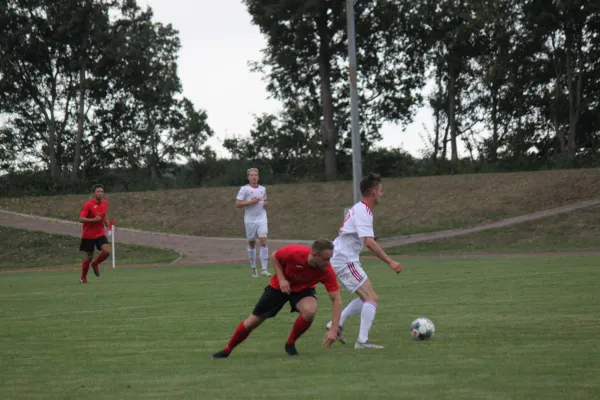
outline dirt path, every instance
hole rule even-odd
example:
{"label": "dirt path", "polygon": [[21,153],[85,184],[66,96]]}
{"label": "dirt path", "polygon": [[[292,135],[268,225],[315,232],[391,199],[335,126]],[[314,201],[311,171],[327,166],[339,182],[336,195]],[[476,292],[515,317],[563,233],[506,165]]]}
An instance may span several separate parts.
{"label": "dirt path", "polygon": [[[182,235],[143,231],[125,228],[117,228],[115,239],[117,243],[123,243],[170,249],[177,251],[184,256],[174,264],[198,264],[243,262],[247,259],[245,239],[205,237]],[[473,233],[489,229],[504,227],[589,207],[600,205],[600,198],[576,203],[544,211],[506,219],[489,224],[444,231],[379,239],[380,244],[384,247],[396,246],[451,237]],[[16,228],[80,237],[81,227],[79,223],[0,210],[0,225]],[[310,240],[281,240],[269,239],[269,246],[270,252],[287,244],[294,243],[309,244]]]}

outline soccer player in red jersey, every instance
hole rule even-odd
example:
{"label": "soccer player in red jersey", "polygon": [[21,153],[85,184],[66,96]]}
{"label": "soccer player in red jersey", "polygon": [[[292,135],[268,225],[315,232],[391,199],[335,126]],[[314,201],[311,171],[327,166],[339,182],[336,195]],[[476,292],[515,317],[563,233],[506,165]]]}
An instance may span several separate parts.
{"label": "soccer player in red jersey", "polygon": [[227,358],[234,348],[245,340],[253,330],[259,326],[267,319],[275,316],[289,300],[291,311],[300,313],[293,326],[290,334],[285,344],[285,351],[291,356],[298,355],[295,344],[299,337],[310,328],[317,311],[317,298],[315,288],[317,283],[322,283],[325,287],[332,302],[332,327],[327,331],[323,340],[323,347],[331,347],[337,336],[342,301],[336,276],[329,262],[333,254],[333,245],[329,240],[319,239],[314,242],[311,247],[300,245],[290,245],[280,248],[272,254],[272,260],[275,272],[251,314],[246,320],[240,323],[224,349],[212,354],[210,358]]}
{"label": "soccer player in red jersey", "polygon": [[[99,264],[110,256],[111,248],[105,233],[105,228],[108,224],[107,220],[108,202],[104,198],[104,187],[100,184],[95,184],[92,189],[93,195],[92,199],[85,203],[82,208],[79,215],[79,220],[83,225],[82,236],[79,250],[88,254],[82,264],[82,270],[80,280],[81,283],[87,283],[87,273],[91,265],[96,276],[100,277],[99,268]],[[96,248],[101,251],[96,260],[92,262],[94,250]]]}

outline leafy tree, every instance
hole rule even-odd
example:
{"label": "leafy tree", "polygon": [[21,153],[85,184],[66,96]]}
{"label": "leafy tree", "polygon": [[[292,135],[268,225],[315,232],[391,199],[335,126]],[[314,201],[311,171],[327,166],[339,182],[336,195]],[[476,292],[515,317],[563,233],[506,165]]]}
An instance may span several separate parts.
{"label": "leafy tree", "polygon": [[[334,179],[337,175],[336,153],[344,143],[349,145],[350,125],[349,89],[347,63],[347,32],[345,2],[329,0],[286,0],[275,2],[264,0],[244,0],[254,24],[258,25],[267,39],[267,47],[263,50],[264,58],[253,66],[266,74],[267,88],[272,95],[283,102],[285,107],[301,111],[312,128],[321,130],[321,142],[327,179]],[[413,108],[420,100],[416,90],[422,86],[425,65],[423,45],[412,22],[411,4],[405,0],[355,1],[358,83],[363,137],[369,143],[380,139],[378,129],[385,120],[393,122],[410,119]]]}
{"label": "leafy tree", "polygon": [[54,180],[70,174],[71,179],[77,179],[83,163],[84,170],[122,165],[146,165],[156,178],[161,166],[176,159],[192,157],[203,152],[202,146],[212,131],[208,125],[206,113],[181,96],[181,84],[177,75],[177,52],[180,47],[177,31],[169,25],[153,22],[151,9],[142,11],[133,0],[68,0],[57,2],[46,0],[12,0],[2,3],[0,11],[0,114],[7,120],[1,132],[2,148],[17,149],[16,157],[45,163]]}

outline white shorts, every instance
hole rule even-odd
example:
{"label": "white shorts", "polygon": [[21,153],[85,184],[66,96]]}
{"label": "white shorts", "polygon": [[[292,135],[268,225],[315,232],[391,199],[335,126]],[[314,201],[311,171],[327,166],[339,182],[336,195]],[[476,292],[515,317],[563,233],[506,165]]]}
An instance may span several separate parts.
{"label": "white shorts", "polygon": [[337,265],[332,263],[332,266],[338,278],[343,285],[349,292],[353,293],[361,287],[368,279],[366,272],[361,268],[360,262],[350,262],[345,264]]}
{"label": "white shorts", "polygon": [[264,221],[256,223],[245,223],[246,238],[249,240],[254,240],[258,238],[265,237],[266,239],[268,232],[267,221]]}

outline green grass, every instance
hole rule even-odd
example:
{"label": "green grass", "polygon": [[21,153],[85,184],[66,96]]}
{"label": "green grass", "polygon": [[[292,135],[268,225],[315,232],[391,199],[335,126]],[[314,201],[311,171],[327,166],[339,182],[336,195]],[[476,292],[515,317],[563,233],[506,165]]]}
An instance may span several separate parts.
{"label": "green grass", "polygon": [[508,227],[489,230],[472,234],[389,248],[385,249],[388,254],[404,254],[409,255],[426,254],[496,252],[526,252],[539,251],[546,252],[565,251],[600,250],[600,207],[593,207],[538,220],[519,224]]}
{"label": "green grass", "polygon": [[[58,266],[62,267],[80,265],[83,258],[83,253],[79,252],[80,239],[72,236],[56,235],[40,232],[16,229],[0,226],[0,235],[3,239],[0,243],[0,270],[23,268],[48,267]],[[132,245],[118,244],[116,256],[118,264],[124,265],[129,264],[141,264],[166,263],[176,260],[180,255],[175,251]],[[110,263],[110,259],[103,264]]]}
{"label": "green grass", "polygon": [[[7,274],[0,276],[0,391],[2,399],[288,399],[398,399],[402,398],[465,399],[600,399],[600,348],[598,338],[600,307],[600,257],[580,256],[547,258],[488,258],[464,260],[406,260],[404,273],[396,275],[377,262],[365,266],[381,298],[370,339],[387,347],[381,351],[355,351],[352,345],[338,345],[328,350],[319,347],[330,314],[329,300],[320,287],[320,308],[314,326],[298,341],[299,358],[289,358],[282,347],[295,317],[284,309],[279,316],[259,328],[226,360],[209,360],[207,355],[223,347],[238,323],[250,313],[267,280],[250,278],[248,266],[225,266],[110,269],[99,279],[92,276],[88,285],[77,284],[77,271]],[[418,316],[428,316],[436,325],[436,336],[429,342],[414,342],[409,335],[410,322]],[[355,316],[346,323],[346,334],[351,340],[358,334],[359,316]],[[345,305],[352,298],[343,292]]]}
{"label": "green grass", "polygon": [[[547,209],[583,200],[600,197],[600,169],[579,169],[573,170],[444,176],[384,180],[384,199],[374,212],[377,235],[381,237],[449,229],[479,224]],[[239,187],[228,187],[129,193],[111,193],[111,187],[106,188],[111,216],[116,218],[118,226],[147,230],[203,236],[239,237],[243,235],[243,210],[233,208]],[[333,237],[342,221],[344,208],[352,205],[352,182],[329,182],[325,183],[309,183],[267,186],[269,202],[269,237],[283,239],[308,239],[320,237]],[[72,220],[76,220],[81,206],[90,197],[86,195],[16,198],[0,198],[0,209]],[[319,215],[307,224],[306,215]],[[244,176],[240,176],[239,186],[247,183]]]}

